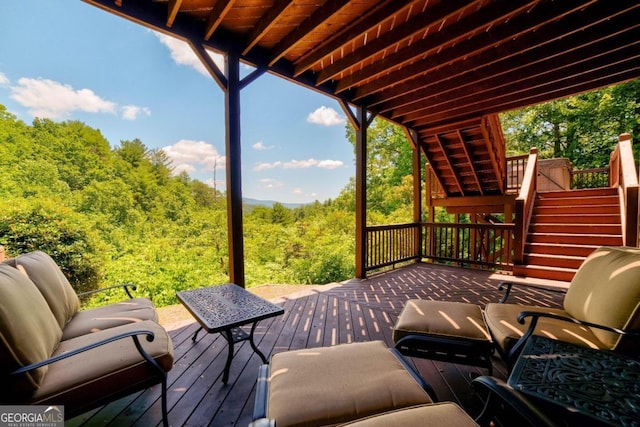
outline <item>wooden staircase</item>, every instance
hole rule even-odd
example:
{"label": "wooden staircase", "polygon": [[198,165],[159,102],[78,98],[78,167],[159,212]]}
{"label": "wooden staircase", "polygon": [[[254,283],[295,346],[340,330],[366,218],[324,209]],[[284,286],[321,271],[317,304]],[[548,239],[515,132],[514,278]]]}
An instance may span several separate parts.
{"label": "wooden staircase", "polygon": [[608,245],[618,246],[623,244],[621,216],[618,194],[616,187],[564,191],[542,192],[537,194],[526,238],[523,260],[523,264],[514,266],[513,275],[565,281],[570,281],[586,257],[599,246]]}

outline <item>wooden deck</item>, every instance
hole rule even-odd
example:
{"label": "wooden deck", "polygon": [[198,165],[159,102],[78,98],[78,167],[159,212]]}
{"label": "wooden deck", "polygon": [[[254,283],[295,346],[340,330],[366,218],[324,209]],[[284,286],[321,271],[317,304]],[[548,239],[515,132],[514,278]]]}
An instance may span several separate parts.
{"label": "wooden deck", "polygon": [[[496,288],[499,281],[510,277],[494,275],[488,272],[422,264],[413,264],[406,267],[363,280],[354,279],[341,284],[327,285],[277,299],[276,303],[284,305],[285,315],[263,321],[256,328],[256,341],[263,352],[269,354],[295,349],[332,345],[357,341],[382,340],[391,345],[392,328],[406,300],[412,298],[471,302],[483,306],[488,302],[498,302],[502,293]],[[169,374],[168,390],[169,421],[172,426],[217,426],[232,425],[247,426],[252,417],[257,370],[261,362],[246,342],[238,345],[231,369],[229,385],[223,386],[221,378],[227,351],[226,341],[218,334],[200,334],[197,342],[193,344],[191,337],[198,326],[194,322],[170,331],[175,349],[175,366]],[[70,420],[67,424],[71,426],[88,425],[133,425],[142,426],[159,425],[161,421],[160,388],[156,386]],[[470,379],[479,374],[487,374],[485,369],[419,359],[409,359],[435,390],[440,400],[457,401],[473,416],[480,410],[480,401],[470,388]],[[550,296],[533,289],[513,291],[514,302],[557,307],[561,304],[561,295]],[[505,380],[506,372],[504,364],[494,356],[494,375]]]}

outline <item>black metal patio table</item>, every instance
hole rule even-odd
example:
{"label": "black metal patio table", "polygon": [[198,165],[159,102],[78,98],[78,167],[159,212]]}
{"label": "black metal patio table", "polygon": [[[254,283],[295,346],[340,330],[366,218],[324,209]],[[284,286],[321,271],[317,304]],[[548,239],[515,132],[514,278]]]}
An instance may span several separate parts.
{"label": "black metal patio table", "polygon": [[[238,342],[248,340],[252,349],[261,359],[263,363],[268,363],[263,353],[259,350],[254,342],[254,332],[258,321],[284,314],[283,308],[249,292],[240,286],[230,283],[177,292],[177,298],[194,317],[201,326],[193,335],[192,339],[195,343],[199,332],[203,329],[210,333],[221,333],[228,343],[228,352],[223,375],[223,383],[228,384],[229,371],[234,354],[234,344]],[[252,324],[249,335],[240,326]]]}
{"label": "black metal patio table", "polygon": [[559,341],[540,336],[532,336],[526,344],[510,375],[508,382],[513,388],[541,403],[547,402],[552,404],[551,408],[564,407],[560,412],[567,420],[568,424],[626,426],[640,426],[640,360],[609,351],[590,348]]}

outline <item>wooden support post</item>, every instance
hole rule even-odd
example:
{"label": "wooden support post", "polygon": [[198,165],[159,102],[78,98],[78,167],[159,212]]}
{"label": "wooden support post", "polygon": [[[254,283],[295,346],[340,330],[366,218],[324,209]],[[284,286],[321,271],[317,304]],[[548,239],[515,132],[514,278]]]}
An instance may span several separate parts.
{"label": "wooden support post", "polygon": [[366,187],[367,143],[367,124],[366,109],[362,106],[357,106],[356,119],[358,123],[356,127],[356,154],[355,158],[356,168],[355,180],[356,192],[356,249],[355,272],[357,278],[366,278],[367,239],[366,230]]}
{"label": "wooden support post", "polygon": [[226,157],[227,203],[227,210],[229,258],[229,281],[245,288],[244,261],[243,234],[242,199],[241,168],[241,146],[240,93],[241,89],[239,56],[230,54],[226,56],[227,65],[227,80],[228,84],[225,93],[225,119],[226,135],[225,139]]}

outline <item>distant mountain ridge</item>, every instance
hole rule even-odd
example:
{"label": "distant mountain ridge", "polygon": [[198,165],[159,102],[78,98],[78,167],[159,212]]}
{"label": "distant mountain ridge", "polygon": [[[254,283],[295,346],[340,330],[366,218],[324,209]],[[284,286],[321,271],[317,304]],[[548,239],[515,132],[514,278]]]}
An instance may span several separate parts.
{"label": "distant mountain ridge", "polygon": [[298,208],[305,205],[305,203],[286,203],[269,200],[263,200],[248,198],[243,198],[243,204],[249,206],[263,206],[271,208],[276,202],[287,208],[292,209]]}

